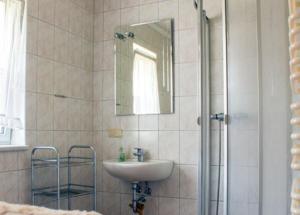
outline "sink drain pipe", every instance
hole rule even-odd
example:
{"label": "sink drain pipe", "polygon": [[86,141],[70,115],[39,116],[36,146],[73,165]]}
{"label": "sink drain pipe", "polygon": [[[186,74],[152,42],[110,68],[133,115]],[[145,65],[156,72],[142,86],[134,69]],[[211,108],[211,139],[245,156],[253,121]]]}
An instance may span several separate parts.
{"label": "sink drain pipe", "polygon": [[[133,183],[132,184],[132,203],[129,205],[132,209],[134,213],[140,213],[142,212],[144,208],[144,204],[146,201],[146,197],[151,195],[151,189],[148,182],[144,182],[144,189],[142,189],[142,186],[138,183],[140,182],[135,182]],[[144,192],[141,191],[143,190]]]}

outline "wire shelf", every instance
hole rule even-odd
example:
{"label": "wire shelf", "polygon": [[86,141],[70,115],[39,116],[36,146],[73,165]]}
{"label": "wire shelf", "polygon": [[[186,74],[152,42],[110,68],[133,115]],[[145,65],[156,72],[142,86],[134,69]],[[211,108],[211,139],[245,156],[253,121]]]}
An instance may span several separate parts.
{"label": "wire shelf", "polygon": [[[31,157],[31,193],[32,201],[33,205],[37,205],[37,197],[45,197],[53,199],[51,201],[56,201],[57,205],[57,209],[61,209],[61,200],[67,199],[69,211],[72,208],[70,199],[76,197],[91,195],[93,198],[92,206],[93,204],[93,210],[96,210],[96,200],[97,196],[96,187],[96,153],[93,147],[84,145],[75,145],[71,146],[66,157],[61,157],[57,148],[53,147],[44,146],[40,147],[36,147],[32,150]],[[72,176],[71,172],[73,166],[87,166],[85,165],[91,166],[93,170],[93,180],[92,184],[78,184],[72,183]],[[40,186],[40,178],[43,178],[42,174],[38,174],[36,170],[42,168],[48,168],[48,167],[56,169],[55,180],[54,185],[48,186]],[[61,175],[62,168],[67,168],[68,172],[67,180],[67,184],[61,184]],[[76,150],[85,150],[91,154],[91,156],[76,156],[71,153]],[[37,157],[36,154],[38,152],[54,152],[55,156],[51,157]],[[49,178],[47,182],[52,181],[52,178]],[[44,184],[48,184],[45,180]],[[37,173],[37,178],[35,175]],[[39,184],[39,187],[36,185]]]}

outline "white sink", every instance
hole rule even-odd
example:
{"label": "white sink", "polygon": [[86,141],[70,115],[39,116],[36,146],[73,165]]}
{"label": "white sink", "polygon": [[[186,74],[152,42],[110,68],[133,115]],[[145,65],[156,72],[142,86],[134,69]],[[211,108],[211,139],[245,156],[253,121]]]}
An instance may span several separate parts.
{"label": "white sink", "polygon": [[113,176],[126,181],[131,182],[156,181],[163,180],[167,178],[171,175],[173,168],[173,161],[165,160],[150,160],[142,162],[139,162],[135,160],[128,160],[124,162],[120,162],[117,160],[107,160],[102,163],[107,172]]}

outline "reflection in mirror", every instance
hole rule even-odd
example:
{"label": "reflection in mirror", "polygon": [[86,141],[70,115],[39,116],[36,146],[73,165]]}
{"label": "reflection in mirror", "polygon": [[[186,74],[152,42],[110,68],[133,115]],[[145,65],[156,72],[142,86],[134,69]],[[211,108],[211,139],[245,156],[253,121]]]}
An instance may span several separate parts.
{"label": "reflection in mirror", "polygon": [[115,80],[116,94],[116,115],[122,115],[145,114],[166,114],[174,112],[173,103],[173,29],[173,23],[171,19],[158,22],[118,27],[115,31],[115,70],[116,76]]}

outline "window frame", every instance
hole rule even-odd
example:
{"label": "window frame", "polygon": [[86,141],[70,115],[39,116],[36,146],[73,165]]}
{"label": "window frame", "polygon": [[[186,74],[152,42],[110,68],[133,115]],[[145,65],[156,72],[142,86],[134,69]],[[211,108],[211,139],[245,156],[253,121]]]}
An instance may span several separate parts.
{"label": "window frame", "polygon": [[0,145],[11,145],[11,142],[12,130],[8,128],[2,127],[0,127]]}

